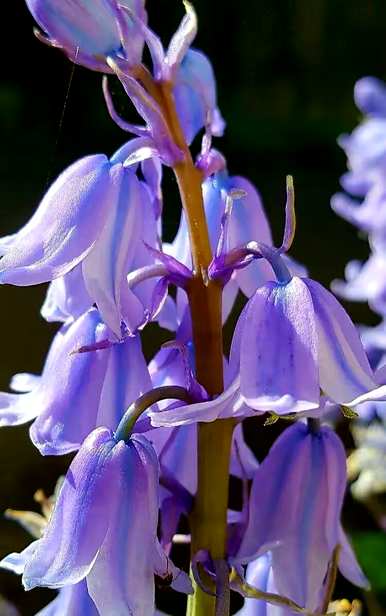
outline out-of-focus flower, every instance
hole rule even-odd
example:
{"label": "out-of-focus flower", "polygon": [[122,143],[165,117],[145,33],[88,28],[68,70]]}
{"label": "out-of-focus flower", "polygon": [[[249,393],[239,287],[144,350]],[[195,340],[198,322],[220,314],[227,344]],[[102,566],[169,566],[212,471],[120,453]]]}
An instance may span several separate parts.
{"label": "out-of-focus flower", "polygon": [[349,478],[355,479],[351,486],[351,490],[355,498],[359,500],[365,500],[369,497],[382,494],[386,492],[386,427],[385,422],[374,421],[368,425],[362,425],[357,422],[351,428],[355,440],[356,448],[350,455],[348,459],[348,470]]}
{"label": "out-of-focus flower", "polygon": [[72,61],[94,70],[109,71],[106,61],[106,56],[116,56],[124,58],[133,66],[137,65],[141,60],[143,45],[143,36],[127,13],[119,5],[129,8],[141,19],[146,20],[146,14],[143,0],[121,0],[119,3],[115,0],[25,0],[31,13],[46,35],[39,35],[40,39],[52,46],[61,48]]}

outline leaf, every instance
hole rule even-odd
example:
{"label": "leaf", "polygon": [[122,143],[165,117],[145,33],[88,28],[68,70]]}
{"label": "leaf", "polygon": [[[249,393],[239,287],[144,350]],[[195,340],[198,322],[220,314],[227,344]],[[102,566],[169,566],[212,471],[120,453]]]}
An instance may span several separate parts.
{"label": "leaf", "polygon": [[370,582],[371,586],[374,591],[386,591],[386,533],[378,532],[357,532],[352,534],[352,539],[357,556]]}

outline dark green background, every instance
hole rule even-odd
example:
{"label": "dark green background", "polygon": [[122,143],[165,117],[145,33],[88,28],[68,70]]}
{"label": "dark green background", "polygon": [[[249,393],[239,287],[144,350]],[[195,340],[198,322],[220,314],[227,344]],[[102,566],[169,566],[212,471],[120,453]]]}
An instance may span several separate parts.
{"label": "dark green background", "polygon": [[[310,268],[313,276],[327,285],[332,278],[340,276],[347,259],[367,257],[367,244],[358,238],[355,230],[331,213],[329,201],[345,168],[345,157],[336,144],[337,135],[353,128],[360,118],[352,100],[352,89],[357,78],[370,74],[386,79],[386,3],[382,0],[261,0],[230,2],[197,0],[195,4],[200,20],[200,28],[196,43],[212,59],[217,76],[219,105],[228,124],[225,138],[216,144],[227,157],[231,173],[243,174],[253,180],[262,193],[275,235],[279,239],[283,221],[285,174],[294,174],[299,224],[293,254]],[[125,139],[125,135],[110,121],[104,107],[99,75],[77,67],[68,93],[72,66],[61,54],[40,44],[32,35],[33,22],[22,0],[13,0],[2,20],[0,106],[0,188],[1,204],[0,233],[4,235],[16,230],[30,216],[48,185],[63,168],[80,156],[98,152],[112,153]],[[38,314],[46,289],[5,287],[1,289],[0,312],[2,329],[1,340],[0,388],[6,389],[11,375],[18,371],[39,372],[55,327],[44,322]],[[0,431],[0,508],[33,508],[32,495],[42,485],[49,493],[64,465],[62,459],[42,459],[28,442],[25,428]],[[34,614],[47,598],[43,590],[24,595],[15,576],[0,574],[0,591],[18,604],[23,615]],[[180,3],[175,0],[152,0],[149,4],[152,24],[167,41],[182,14]],[[27,543],[27,535],[12,523],[0,520],[0,556]],[[170,197],[166,194],[166,233],[170,236],[177,225],[179,214],[174,182],[167,178]],[[357,321],[377,322],[365,306],[349,306],[350,312]],[[372,522],[363,510],[353,509],[359,530],[372,530]],[[120,111],[129,117],[130,109],[114,86]],[[148,351],[157,343],[153,330],[148,339]],[[256,443],[254,426],[248,432],[250,444]]]}

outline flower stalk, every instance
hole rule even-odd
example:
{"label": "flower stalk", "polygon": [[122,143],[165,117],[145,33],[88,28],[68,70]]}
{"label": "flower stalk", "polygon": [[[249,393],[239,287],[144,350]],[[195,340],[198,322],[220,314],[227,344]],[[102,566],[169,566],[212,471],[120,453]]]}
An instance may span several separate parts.
{"label": "flower stalk", "polygon": [[[184,138],[175,107],[171,84],[164,82],[161,86],[163,109],[176,144],[184,153],[184,158],[173,167],[187,221],[190,240],[194,273],[188,289],[188,293],[192,322],[196,367],[196,378],[211,396],[221,393],[223,388],[222,296],[222,287],[215,281],[207,281],[207,270],[212,259],[212,254],[203,202],[201,173],[194,165],[190,151]],[[191,516],[192,556],[200,549],[208,550],[213,559],[223,559],[225,555],[226,533],[226,519],[228,503],[229,473],[229,460],[232,434],[234,425],[232,420],[222,420],[211,423],[200,423],[198,429],[198,486],[194,508]],[[216,597],[211,596],[195,585],[195,593],[188,601],[188,616],[214,616],[216,612]]]}

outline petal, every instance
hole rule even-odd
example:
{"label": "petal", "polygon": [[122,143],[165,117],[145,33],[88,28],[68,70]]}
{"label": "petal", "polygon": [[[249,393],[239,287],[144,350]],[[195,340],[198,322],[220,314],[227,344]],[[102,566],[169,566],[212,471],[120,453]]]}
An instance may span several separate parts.
{"label": "petal", "polygon": [[[283,434],[276,440],[269,453],[257,470],[254,476],[250,495],[248,524],[235,562],[248,562],[269,549],[278,545],[295,532],[299,532],[299,524],[298,509],[302,502],[305,470],[309,467],[311,447],[308,428],[303,423],[298,423],[285,430]],[[287,512],[284,519],[282,511]]]}
{"label": "petal", "polygon": [[106,534],[112,509],[119,500],[119,494],[115,460],[115,442],[109,430],[100,428],[89,435],[71,465],[60,491],[53,514],[42,538],[36,544],[36,549],[32,557],[26,564],[23,577],[23,583],[26,590],[39,586],[57,588],[81,581],[90,571]]}
{"label": "petal", "polygon": [[329,517],[328,506],[328,481],[326,472],[327,462],[323,433],[311,433],[305,424],[295,424],[281,435],[256,473],[253,482],[248,526],[240,550],[240,555],[254,550],[258,553],[270,547],[272,555],[272,569],[278,593],[289,598],[310,609],[316,609],[332,552],[326,539],[325,528]]}
{"label": "petal", "polygon": [[[229,184],[229,190],[245,190],[246,196],[236,201],[233,207],[229,227],[229,248],[235,248],[251,241],[259,241],[269,246],[273,245],[272,235],[267,217],[265,213],[260,195],[251,182],[244,178],[236,176],[231,178]],[[272,268],[266,260],[259,260],[251,264],[243,270],[238,271],[235,275],[241,290],[247,297],[251,297],[257,288],[269,280],[274,279]]]}
{"label": "petal", "polygon": [[197,16],[193,7],[189,2],[185,2],[185,7],[186,13],[171,40],[168,48],[165,63],[171,68],[180,64],[182,60],[189,52],[189,48],[197,33]]}
{"label": "petal", "polygon": [[356,82],[354,90],[354,97],[357,107],[364,113],[371,115],[386,116],[386,88],[384,83],[380,80],[373,77],[364,77]]}
{"label": "petal", "polygon": [[251,479],[259,466],[258,462],[253,453],[244,440],[242,424],[240,423],[235,427],[233,434],[230,467],[230,473],[242,479]]}
{"label": "petal", "polygon": [[[270,573],[271,557],[269,553],[268,553],[249,563],[246,572],[246,579],[247,583],[260,590],[267,591],[268,579]],[[267,604],[264,600],[248,599],[245,599],[243,608],[235,616],[267,616]]]}
{"label": "petal", "polygon": [[64,587],[60,590],[58,595],[53,601],[35,615],[39,616],[98,616],[98,612],[93,602],[88,593],[86,581],[84,580],[76,584]]}
{"label": "petal", "polygon": [[[219,114],[216,105],[216,87],[215,78],[212,67],[207,57],[200,51],[190,49],[186,54],[177,73],[174,91],[174,95],[177,111],[187,142],[191,143],[198,132],[206,126],[209,117],[211,121],[215,111]],[[219,122],[219,136],[221,136],[222,132]]]}
{"label": "petal", "polygon": [[52,344],[41,379],[40,386],[29,395],[34,397],[30,404],[39,411],[39,416],[30,429],[31,439],[43,455],[60,455],[75,450],[96,425],[96,419],[109,356],[110,349],[104,349],[82,353],[73,352],[83,346],[92,345],[106,338],[109,332],[101,322],[98,312],[94,308],[78,319],[72,324],[63,326],[56,336]]}
{"label": "petal", "polygon": [[116,188],[114,179],[110,174],[110,163],[104,155],[94,155],[79,160],[62,173],[49,189],[35,213],[30,220],[16,235],[10,248],[0,262],[0,282],[18,285],[31,285],[49,281],[65,274],[81,261],[90,250],[102,229],[111,203],[114,199]]}
{"label": "petal", "polygon": [[326,471],[327,481],[328,487],[326,525],[325,523],[327,541],[331,552],[332,553],[339,541],[339,535],[340,519],[347,482],[346,461],[346,455],[344,447],[340,439],[330,427],[323,426],[321,430],[321,435],[325,449]]}
{"label": "petal", "polygon": [[317,342],[314,311],[310,294],[306,286],[300,278],[293,278],[288,284],[269,283],[259,288],[249,301],[245,310],[244,323],[241,335],[240,362],[240,386],[241,392],[248,406],[261,411],[273,411],[279,414],[308,410],[317,407],[319,403],[319,387],[317,365]]}
{"label": "petal", "polygon": [[330,428],[324,427],[317,433],[310,433],[309,438],[311,448],[309,462],[304,465],[299,482],[295,489],[299,489],[301,497],[297,506],[298,532],[280,545],[272,550],[272,567],[278,592],[291,598],[301,605],[313,610],[318,608],[321,592],[333,551],[338,542],[340,518],[346,484],[346,465],[344,447]]}
{"label": "petal", "polygon": [[36,418],[40,411],[39,405],[35,404],[35,397],[33,392],[18,394],[13,394],[4,392],[0,392],[0,427],[20,425],[28,422]]}
{"label": "petal", "polygon": [[21,393],[31,392],[34,389],[40,384],[41,377],[40,376],[28,373],[18,373],[13,376],[10,383],[10,387],[13,391]]}
{"label": "petal", "polygon": [[323,391],[335,402],[344,404],[376,387],[374,377],[357,331],[350,318],[334,296],[317,283],[308,279],[304,280],[311,294],[315,312],[318,338],[318,345],[320,384]]}
{"label": "petal", "polygon": [[167,471],[185,488],[192,494],[195,494],[197,489],[197,430],[195,425],[178,428],[175,428],[167,441],[161,451],[157,451],[161,467],[161,472]]}
{"label": "petal", "polygon": [[151,381],[145,360],[142,352],[141,341],[139,337],[128,338],[120,344],[113,345],[109,352],[108,365],[101,393],[96,423],[97,426],[105,426],[115,430],[127,408],[139,397],[144,393],[152,389]]}
{"label": "petal", "polygon": [[188,575],[183,571],[174,565],[174,564],[165,553],[157,540],[155,544],[154,555],[154,571],[157,576],[162,578],[167,582],[171,577],[170,587],[178,592],[189,594],[193,594],[193,589],[191,581]]}
{"label": "petal", "polygon": [[50,283],[44,303],[41,309],[41,314],[44,319],[49,322],[66,322],[69,318],[76,319],[89,309],[93,303],[86,290],[83,277],[81,263],[64,276],[56,279]]}
{"label": "petal", "polygon": [[153,552],[156,539],[158,512],[158,464],[156,455],[150,444],[143,437],[133,436],[128,445],[121,441],[116,447],[117,466],[115,480],[118,486],[119,497],[115,503],[110,520],[108,530],[93,567],[87,578],[88,589],[101,616],[129,616],[133,613],[137,616],[147,616],[154,611],[154,571]]}
{"label": "petal", "polygon": [[343,576],[353,584],[362,588],[369,589],[370,584],[360,567],[358,563],[353,550],[342,527],[340,528],[339,543],[340,543],[339,564],[339,569]]}
{"label": "petal", "polygon": [[120,163],[112,168],[120,188],[115,201],[111,202],[109,216],[103,229],[91,252],[87,255],[82,264],[83,274],[86,288],[90,296],[96,303],[104,321],[119,338],[121,335],[121,322],[123,317],[121,303],[121,290],[135,255],[138,243],[141,239],[139,234],[141,217],[141,195],[139,182],[133,171],[124,168]]}
{"label": "petal", "polygon": [[20,553],[12,553],[3,558],[0,562],[0,567],[4,569],[12,572],[18,575],[22,575],[24,571],[26,564],[33,555],[37,547],[38,541],[35,541],[30,544]]}
{"label": "petal", "polygon": [[38,23],[52,38],[60,43],[65,48],[74,49],[78,48],[84,53],[91,56],[109,55],[121,48],[121,43],[118,28],[111,8],[106,0],[81,0],[75,3],[70,0],[26,0],[29,9]]}
{"label": "petal", "polygon": [[234,416],[242,416],[255,413],[248,413],[243,402],[239,389],[239,381],[237,378],[226,390],[215,399],[186,405],[182,404],[169,410],[155,411],[151,411],[149,414],[153,426],[158,427],[182,426],[199,422],[211,422],[218,418],[224,418]]}

